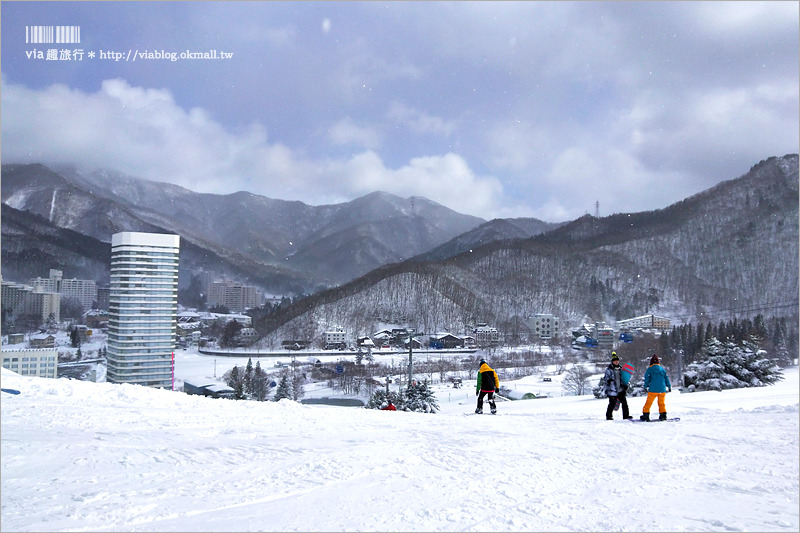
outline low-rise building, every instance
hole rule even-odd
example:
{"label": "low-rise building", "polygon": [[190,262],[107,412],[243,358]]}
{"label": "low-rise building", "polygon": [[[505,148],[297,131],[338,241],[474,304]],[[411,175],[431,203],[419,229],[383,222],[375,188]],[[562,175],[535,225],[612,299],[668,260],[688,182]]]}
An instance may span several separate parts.
{"label": "low-rise building", "polygon": [[623,320],[619,320],[616,324],[619,330],[623,330],[628,331],[638,329],[657,329],[663,331],[667,331],[671,329],[671,321],[667,318],[650,314]]}
{"label": "low-rise building", "polygon": [[234,389],[222,383],[210,381],[211,382],[196,382],[184,381],[184,393],[192,395],[199,395],[216,398],[232,398],[235,394]]}
{"label": "low-rise building", "polygon": [[58,353],[56,349],[19,349],[17,350],[2,350],[2,367],[24,376],[31,376],[47,378],[57,378],[57,363]]}
{"label": "low-rise building", "polygon": [[537,314],[527,319],[527,324],[533,335],[543,340],[549,339],[558,335],[560,331],[558,318],[551,314]]}
{"label": "low-rise building", "polygon": [[332,330],[324,332],[324,344],[326,348],[331,349],[338,348],[342,348],[346,346],[345,333],[343,327],[336,327]]}
{"label": "low-rise building", "polygon": [[107,327],[108,323],[109,317],[108,311],[94,309],[88,311],[84,313],[84,321],[86,326],[90,328],[95,328],[99,329],[103,327]]}
{"label": "low-rise building", "polygon": [[257,331],[253,328],[242,328],[236,335],[236,341],[239,346],[251,346],[257,339]]}
{"label": "low-rise building", "polygon": [[428,346],[433,349],[446,349],[459,348],[464,346],[464,339],[448,332],[440,332],[429,336]]}
{"label": "low-rise building", "polygon": [[610,350],[614,348],[615,339],[616,335],[612,327],[600,327],[597,331],[597,335],[598,347],[601,349],[605,349]]}
{"label": "low-rise building", "polygon": [[479,324],[472,330],[478,346],[497,346],[499,343],[499,333],[497,329],[486,324]]}
{"label": "low-rise building", "polygon": [[39,349],[50,349],[55,348],[55,336],[48,334],[37,334],[29,337],[29,344],[30,348]]}

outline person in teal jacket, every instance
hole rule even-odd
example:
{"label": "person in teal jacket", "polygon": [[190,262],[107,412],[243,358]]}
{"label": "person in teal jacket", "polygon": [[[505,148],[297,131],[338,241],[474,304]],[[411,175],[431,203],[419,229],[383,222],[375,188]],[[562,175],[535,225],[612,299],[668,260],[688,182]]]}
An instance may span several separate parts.
{"label": "person in teal jacket", "polygon": [[655,353],[651,358],[649,367],[646,371],[644,377],[644,387],[648,394],[646,402],[643,408],[643,413],[640,418],[645,421],[649,421],[649,412],[653,402],[657,398],[659,411],[659,420],[666,420],[667,416],[665,404],[665,394],[671,391],[671,386],[669,378],[665,369],[661,365],[658,357]]}

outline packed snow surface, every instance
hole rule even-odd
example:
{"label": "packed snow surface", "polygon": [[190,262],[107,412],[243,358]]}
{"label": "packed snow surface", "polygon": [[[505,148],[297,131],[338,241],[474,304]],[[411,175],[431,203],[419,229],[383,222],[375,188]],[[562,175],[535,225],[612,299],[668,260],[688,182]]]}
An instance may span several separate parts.
{"label": "packed snow surface", "polygon": [[[474,395],[443,403],[436,415],[276,402],[217,400],[136,386],[24,377],[2,370],[2,387],[21,390],[21,395],[2,394],[2,527],[3,531],[526,531],[798,531],[798,396],[800,392],[797,368],[791,368],[777,386],[715,392],[671,393],[665,398],[669,415],[682,417],[678,423],[636,423],[604,420],[605,401],[588,396],[555,398],[498,403],[499,415],[473,415]],[[629,398],[632,414],[640,414],[644,398]]]}

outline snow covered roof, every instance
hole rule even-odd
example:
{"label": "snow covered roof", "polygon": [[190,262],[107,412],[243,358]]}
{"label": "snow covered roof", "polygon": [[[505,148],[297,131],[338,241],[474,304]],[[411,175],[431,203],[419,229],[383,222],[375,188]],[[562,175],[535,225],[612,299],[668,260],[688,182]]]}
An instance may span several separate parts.
{"label": "snow covered roof", "polygon": [[225,392],[232,392],[230,393],[236,392],[232,388],[224,384],[218,383],[213,384],[200,386],[212,392],[220,393]]}

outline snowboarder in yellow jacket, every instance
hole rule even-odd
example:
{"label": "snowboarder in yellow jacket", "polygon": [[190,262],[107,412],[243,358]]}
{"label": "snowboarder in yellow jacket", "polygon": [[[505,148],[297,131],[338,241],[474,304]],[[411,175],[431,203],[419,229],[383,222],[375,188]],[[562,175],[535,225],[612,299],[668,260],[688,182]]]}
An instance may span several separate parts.
{"label": "snowboarder in yellow jacket", "polygon": [[479,361],[480,367],[477,377],[476,396],[478,396],[477,406],[475,413],[482,414],[483,400],[486,396],[490,406],[492,414],[496,414],[496,404],[493,398],[495,392],[499,392],[499,380],[495,371],[489,367],[484,358]]}

